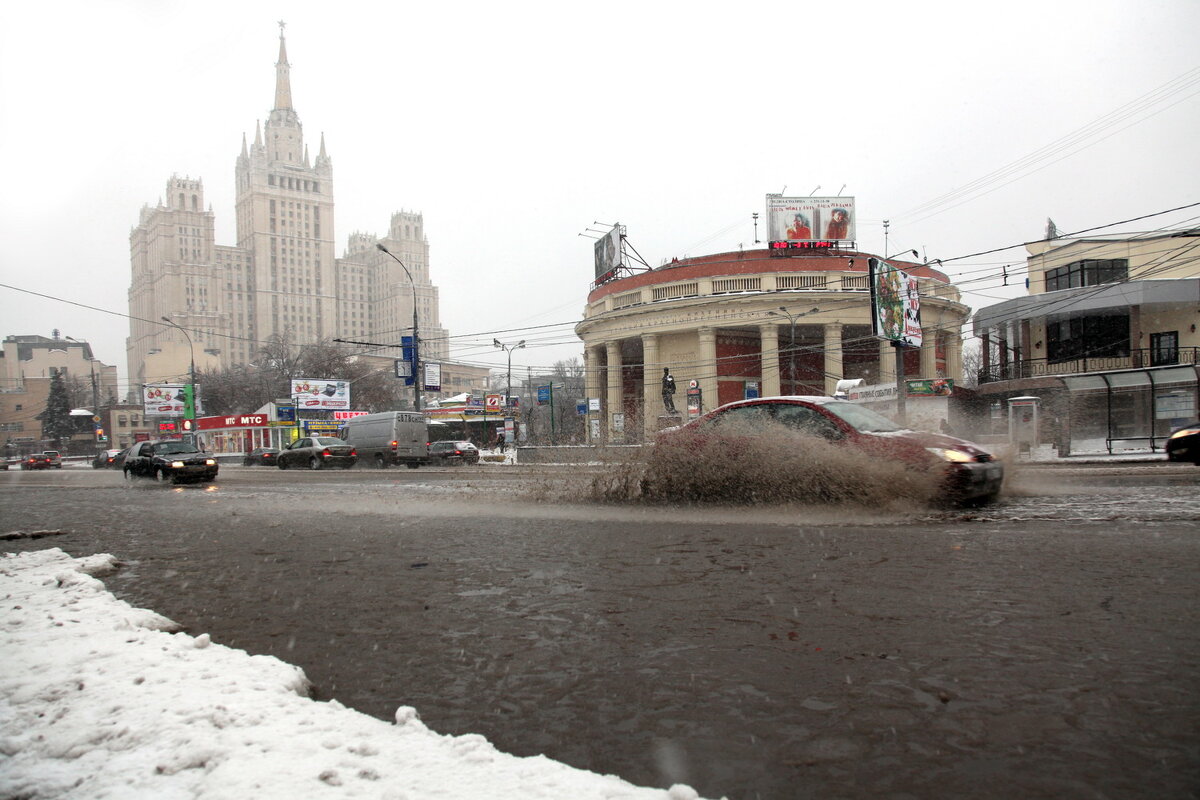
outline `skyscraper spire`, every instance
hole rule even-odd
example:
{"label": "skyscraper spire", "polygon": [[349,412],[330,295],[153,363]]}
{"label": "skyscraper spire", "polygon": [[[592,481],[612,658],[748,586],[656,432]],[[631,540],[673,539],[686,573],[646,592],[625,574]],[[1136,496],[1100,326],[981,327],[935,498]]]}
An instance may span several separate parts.
{"label": "skyscraper spire", "polygon": [[280,44],[278,60],[276,64],[276,74],[275,109],[292,109],[292,103],[289,72],[290,66],[287,60],[284,30],[286,23],[282,20],[278,23],[280,27]]}

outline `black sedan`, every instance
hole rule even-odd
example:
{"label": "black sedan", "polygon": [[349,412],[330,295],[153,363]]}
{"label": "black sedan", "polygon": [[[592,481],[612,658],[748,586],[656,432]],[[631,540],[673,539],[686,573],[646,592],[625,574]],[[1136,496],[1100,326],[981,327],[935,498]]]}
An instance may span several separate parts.
{"label": "black sedan", "polygon": [[278,454],[277,461],[279,469],[304,468],[315,470],[336,466],[345,469],[351,468],[357,461],[356,449],[340,438],[311,436],[298,439]]}
{"label": "black sedan", "polygon": [[273,448],[260,447],[254,449],[243,457],[243,466],[252,466],[257,465],[270,466],[276,464],[280,450]]}
{"label": "black sedan", "polygon": [[431,460],[457,465],[467,463],[478,464],[480,459],[480,452],[474,444],[468,441],[443,441],[430,444],[428,450]]}
{"label": "black sedan", "polygon": [[118,449],[101,450],[92,460],[92,467],[95,469],[106,469],[120,468],[120,462],[118,458],[122,451]]}
{"label": "black sedan", "polygon": [[122,466],[124,476],[128,479],[136,477],[150,478],[160,482],[211,481],[219,474],[217,460],[210,454],[199,451],[195,446],[176,440],[144,441],[134,445],[128,450]]}
{"label": "black sedan", "polygon": [[1190,462],[1200,466],[1200,419],[1175,430],[1170,433],[1165,447],[1168,461]]}

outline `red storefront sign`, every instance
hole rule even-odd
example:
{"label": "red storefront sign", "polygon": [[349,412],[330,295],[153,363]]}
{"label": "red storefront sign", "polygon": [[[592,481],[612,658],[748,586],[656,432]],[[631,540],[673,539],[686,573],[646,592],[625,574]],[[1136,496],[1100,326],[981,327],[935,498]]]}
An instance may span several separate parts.
{"label": "red storefront sign", "polygon": [[197,419],[198,430],[214,430],[259,427],[270,427],[270,420],[268,414],[249,414],[245,415],[236,415],[209,417]]}

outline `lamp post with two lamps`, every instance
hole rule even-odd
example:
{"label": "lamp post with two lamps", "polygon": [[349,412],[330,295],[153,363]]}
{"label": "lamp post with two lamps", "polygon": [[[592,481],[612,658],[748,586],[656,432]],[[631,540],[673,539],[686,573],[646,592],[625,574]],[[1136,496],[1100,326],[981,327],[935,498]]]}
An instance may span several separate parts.
{"label": "lamp post with two lamps", "polygon": [[790,326],[789,351],[789,374],[792,392],[795,392],[796,375],[795,356],[795,328],[797,320],[805,316],[819,312],[819,307],[813,307],[809,311],[792,314],[784,307],[779,307],[778,312],[774,311],[767,311],[768,316],[784,316],[789,320]]}
{"label": "lamp post with two lamps", "polygon": [[505,398],[505,406],[510,406],[511,388],[511,365],[512,351],[516,349],[524,348],[526,344],[525,340],[521,340],[515,344],[505,344],[494,338],[494,347],[504,350],[507,354],[508,367],[507,368],[507,384]]}
{"label": "lamp post with two lamps", "polygon": [[421,389],[422,379],[419,366],[419,339],[417,301],[417,288],[412,275],[402,260],[390,251],[381,243],[376,243],[377,249],[389,256],[401,266],[409,280],[412,287],[413,300],[412,341],[413,339],[412,352],[413,356],[412,360],[414,399],[413,397],[414,410],[421,411]]}
{"label": "lamp post with two lamps", "polygon": [[[194,344],[187,330],[166,316],[162,316],[161,321],[179,330],[185,337],[189,345],[190,356],[189,375],[189,387],[190,401],[185,405],[184,416],[185,420],[194,420],[196,416],[196,394],[194,348]],[[194,432],[189,430],[185,436],[185,440],[192,444]]]}

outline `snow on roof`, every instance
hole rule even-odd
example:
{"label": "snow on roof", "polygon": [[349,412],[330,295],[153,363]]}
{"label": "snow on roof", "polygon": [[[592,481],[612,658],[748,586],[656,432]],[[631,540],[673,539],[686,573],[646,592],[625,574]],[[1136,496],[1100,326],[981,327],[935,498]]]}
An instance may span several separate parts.
{"label": "snow on roof", "polygon": [[50,798],[376,798],[626,798],[630,800],[696,800],[697,792],[681,784],[666,790],[637,787],[618,778],[575,769],[542,756],[522,758],[499,752],[481,735],[444,736],[427,729],[411,706],[398,708],[394,725],[346,708],[336,701],[318,702],[307,697],[308,681],[300,669],[270,656],[252,655],[182,632],[167,618],[117,600],[95,576],[114,570],[117,562],[108,554],[76,559],[56,548],[4,556],[0,563],[0,594],[5,600],[5,623],[0,632],[0,648],[6,663],[0,677],[0,750],[5,757],[0,779],[0,796]]}

